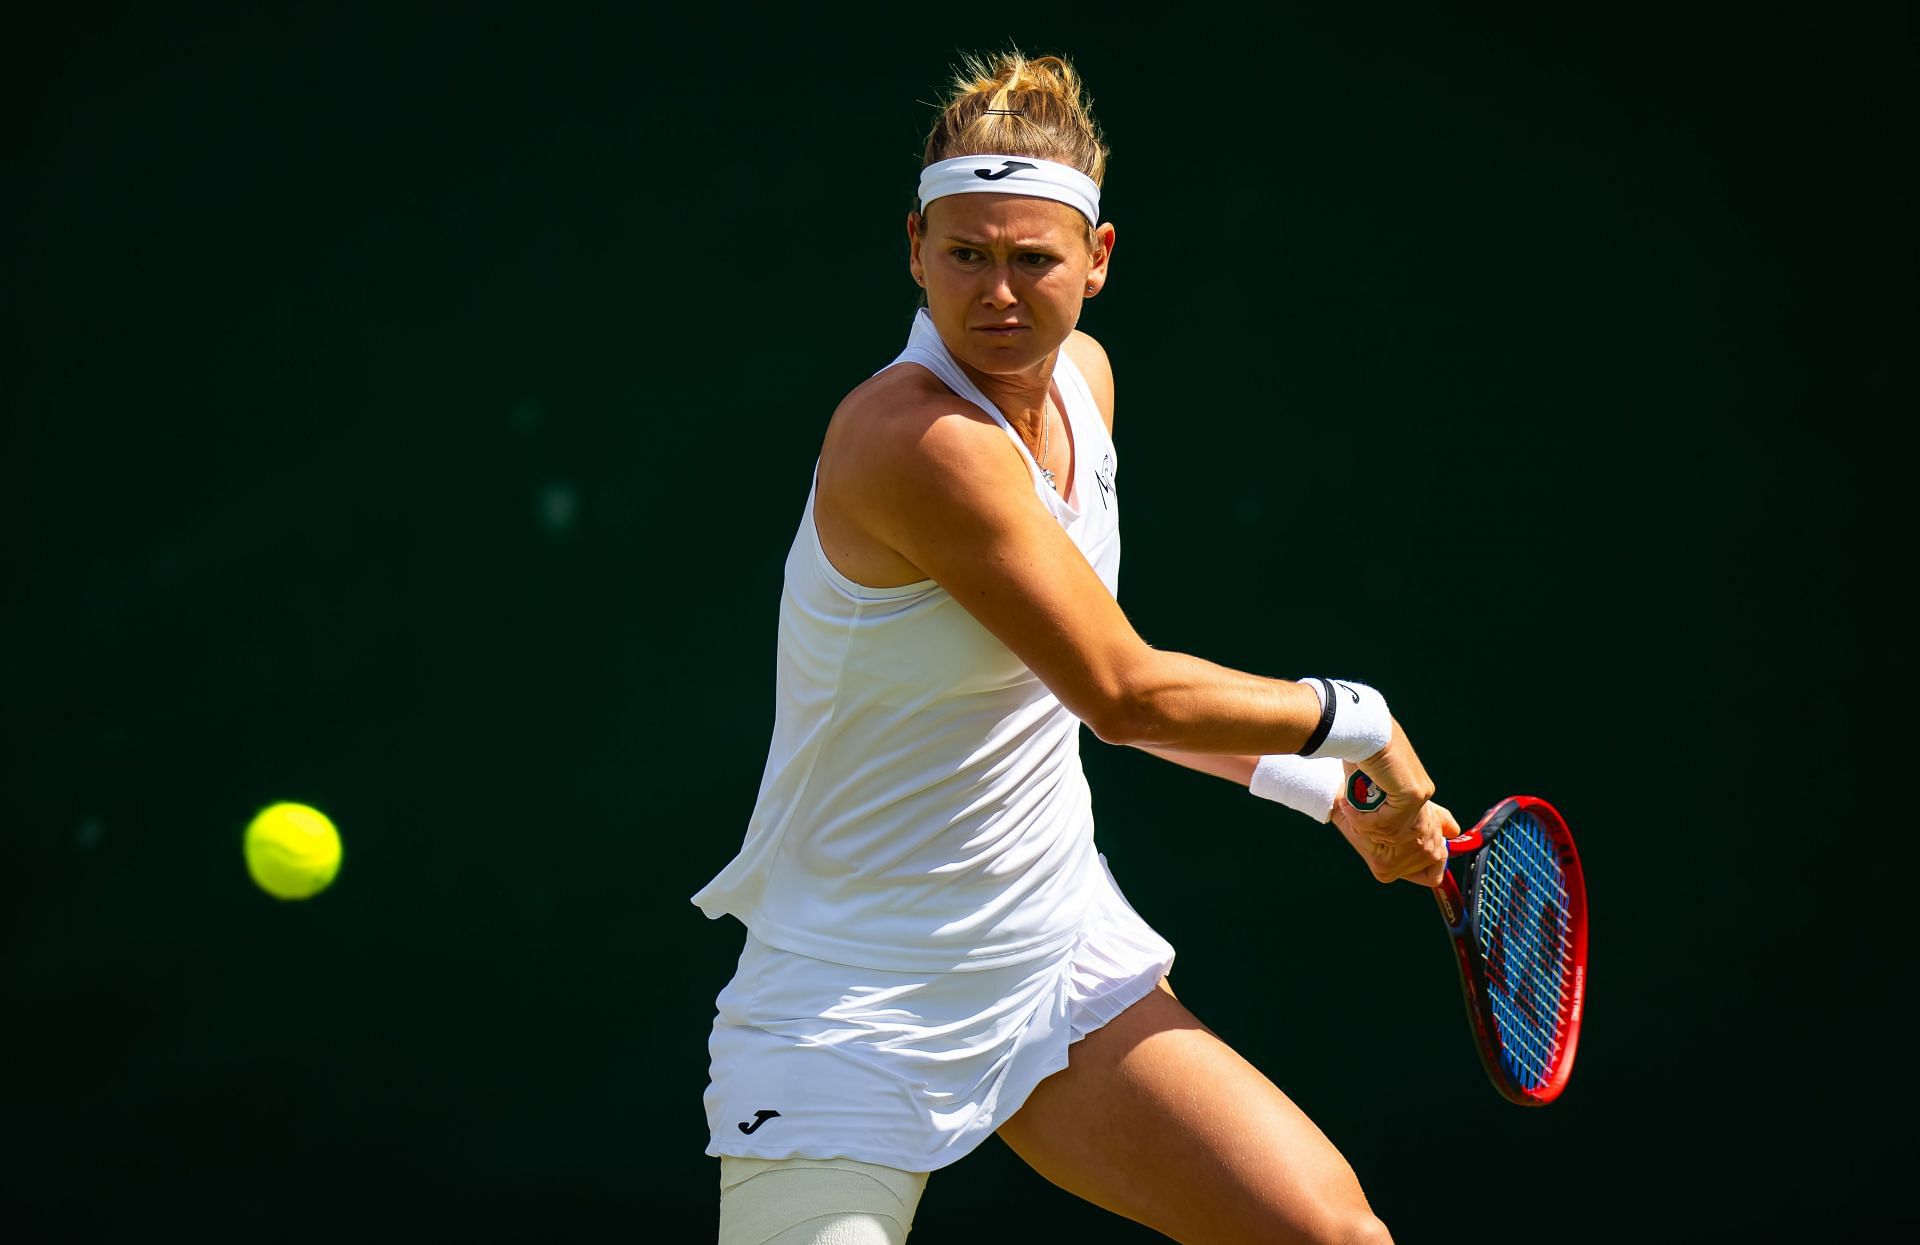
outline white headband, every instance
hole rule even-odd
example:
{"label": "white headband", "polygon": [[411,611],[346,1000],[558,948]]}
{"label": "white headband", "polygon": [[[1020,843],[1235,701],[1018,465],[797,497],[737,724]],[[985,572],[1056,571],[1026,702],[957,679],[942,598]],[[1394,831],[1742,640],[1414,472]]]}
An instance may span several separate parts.
{"label": "white headband", "polygon": [[919,184],[919,201],[922,212],[932,200],[958,193],[1003,193],[1054,200],[1072,206],[1085,216],[1091,226],[1099,224],[1099,186],[1082,171],[1063,164],[1031,158],[996,155],[973,155],[941,161],[923,168]]}

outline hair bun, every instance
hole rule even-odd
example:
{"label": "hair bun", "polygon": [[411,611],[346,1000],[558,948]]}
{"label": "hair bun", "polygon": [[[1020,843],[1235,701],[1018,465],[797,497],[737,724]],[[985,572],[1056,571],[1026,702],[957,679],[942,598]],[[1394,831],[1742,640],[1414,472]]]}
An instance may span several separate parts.
{"label": "hair bun", "polygon": [[949,97],[929,132],[922,168],[958,156],[987,154],[1031,157],[1076,167],[1098,184],[1102,183],[1108,151],[1099,133],[1082,80],[1067,59],[1051,55],[1028,58],[1016,48],[986,56],[968,55],[955,69]]}

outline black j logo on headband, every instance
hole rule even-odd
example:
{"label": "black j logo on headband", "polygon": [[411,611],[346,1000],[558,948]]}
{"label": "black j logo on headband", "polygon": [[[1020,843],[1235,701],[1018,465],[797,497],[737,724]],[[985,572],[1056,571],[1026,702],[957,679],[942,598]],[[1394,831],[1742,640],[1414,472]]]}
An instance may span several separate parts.
{"label": "black j logo on headband", "polygon": [[988,180],[999,180],[1008,176],[1017,168],[1033,169],[1038,166],[1028,162],[1015,160],[1005,160],[999,172],[989,172],[983,168],[974,170],[976,177]]}

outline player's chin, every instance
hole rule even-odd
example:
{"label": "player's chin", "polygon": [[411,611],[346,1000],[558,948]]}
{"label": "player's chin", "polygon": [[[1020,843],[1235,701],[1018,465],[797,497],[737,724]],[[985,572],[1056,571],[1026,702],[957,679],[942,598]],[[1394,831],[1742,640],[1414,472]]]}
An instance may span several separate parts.
{"label": "player's chin", "polygon": [[967,341],[971,350],[1000,357],[1007,362],[1016,359],[1032,362],[1043,360],[1063,346],[1071,330],[1061,330],[1050,324],[1031,324],[1008,331],[981,329],[970,331]]}
{"label": "player's chin", "polygon": [[1007,331],[974,330],[969,333],[968,344],[970,353],[989,355],[1005,360],[1036,360],[1044,357],[1053,349],[1038,331],[1028,326]]}

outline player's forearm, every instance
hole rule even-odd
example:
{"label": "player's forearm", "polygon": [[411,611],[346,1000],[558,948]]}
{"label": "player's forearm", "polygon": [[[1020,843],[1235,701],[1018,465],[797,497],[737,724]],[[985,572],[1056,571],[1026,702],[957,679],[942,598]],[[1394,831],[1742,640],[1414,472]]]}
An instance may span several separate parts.
{"label": "player's forearm", "polygon": [[1316,693],[1302,683],[1247,674],[1185,654],[1148,649],[1118,674],[1111,709],[1098,733],[1103,740],[1182,753],[1237,756],[1297,752],[1314,733],[1323,713]]}
{"label": "player's forearm", "polygon": [[1240,756],[1188,753],[1146,746],[1141,749],[1177,764],[1231,781],[1261,798],[1279,803],[1322,823],[1329,820],[1346,779],[1344,763],[1334,758],[1309,759],[1295,755]]}
{"label": "player's forearm", "polygon": [[1224,779],[1242,787],[1250,786],[1253,772],[1260,758],[1254,755],[1213,754],[1186,752],[1144,744],[1134,744],[1137,749],[1178,765]]}

